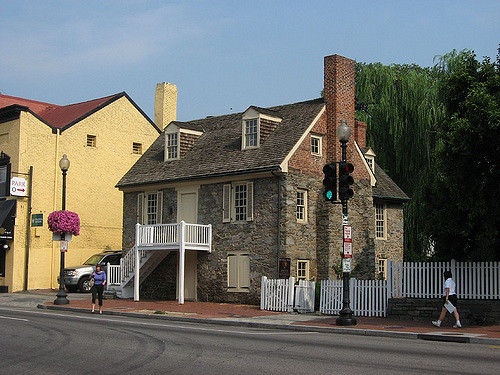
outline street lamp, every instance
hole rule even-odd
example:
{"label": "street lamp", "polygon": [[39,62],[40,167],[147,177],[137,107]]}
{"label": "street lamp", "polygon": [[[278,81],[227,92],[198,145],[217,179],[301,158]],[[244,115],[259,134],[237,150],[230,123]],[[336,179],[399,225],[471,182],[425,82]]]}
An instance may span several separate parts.
{"label": "street lamp", "polygon": [[[343,272],[343,302],[342,300],[343,308],[339,313],[340,317],[336,319],[336,325],[345,326],[356,325],[357,321],[353,316],[353,312],[350,308],[350,297],[349,286],[350,272]],[[337,136],[341,144],[341,163],[347,166],[347,143],[351,135],[351,130],[344,120],[342,120],[336,131]],[[348,198],[345,194],[340,196],[342,207],[342,217],[343,227],[348,225],[348,206],[347,204]],[[343,252],[345,248],[344,243],[345,240],[344,235],[345,231],[343,231]]]}
{"label": "street lamp", "polygon": [[[60,260],[60,266],[59,289],[57,298],[54,302],[55,305],[62,305],[69,304],[65,290],[64,275],[65,253],[64,251],[61,251]],[[62,210],[64,211],[66,208],[66,177],[70,164],[70,162],[65,153],[62,158],[59,162],[63,177],[62,182],[63,182],[62,189]],[[61,233],[61,241],[65,241],[65,233]]]}

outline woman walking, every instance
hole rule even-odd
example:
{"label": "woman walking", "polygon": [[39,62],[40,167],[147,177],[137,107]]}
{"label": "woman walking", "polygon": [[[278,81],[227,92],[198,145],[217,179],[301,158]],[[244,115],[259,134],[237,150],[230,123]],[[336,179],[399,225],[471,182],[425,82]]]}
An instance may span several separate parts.
{"label": "woman walking", "polygon": [[99,308],[99,313],[102,314],[103,299],[103,295],[104,287],[106,283],[106,273],[101,269],[101,265],[96,265],[96,271],[92,273],[91,278],[95,279],[94,280],[94,284],[91,289],[92,295],[92,313],[94,313],[95,307],[95,303],[96,297],[98,298]]}
{"label": "woman walking", "polygon": [[[457,309],[457,305],[456,284],[452,278],[452,274],[451,271],[445,271],[443,275],[445,280],[444,287],[444,293],[443,300],[445,305],[452,304],[455,309],[449,312],[452,312],[456,320],[456,324],[452,326],[455,328],[462,328],[459,315]],[[438,320],[431,323],[440,328],[442,322],[444,319],[448,310],[444,305]]]}

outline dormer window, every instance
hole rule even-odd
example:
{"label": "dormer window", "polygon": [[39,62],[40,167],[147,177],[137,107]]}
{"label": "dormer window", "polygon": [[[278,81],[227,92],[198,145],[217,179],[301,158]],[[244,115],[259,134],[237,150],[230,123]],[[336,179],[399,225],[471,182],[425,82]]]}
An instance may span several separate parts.
{"label": "dormer window", "polygon": [[167,138],[166,143],[166,159],[177,159],[179,154],[178,147],[179,149],[179,136],[177,132],[173,133],[168,133],[166,134]]}
{"label": "dormer window", "polygon": [[375,169],[374,171],[375,166],[375,162],[374,160],[376,155],[375,154],[371,148],[369,148],[364,151],[364,156],[367,164],[370,169],[373,173],[375,173]]}
{"label": "dormer window", "polygon": [[251,106],[243,113],[242,120],[242,150],[258,148],[264,143],[267,138],[276,128],[282,120],[282,119],[277,112],[272,110]]}
{"label": "dormer window", "polygon": [[245,120],[245,143],[244,148],[257,147],[258,147],[258,119],[253,119],[249,120]]}

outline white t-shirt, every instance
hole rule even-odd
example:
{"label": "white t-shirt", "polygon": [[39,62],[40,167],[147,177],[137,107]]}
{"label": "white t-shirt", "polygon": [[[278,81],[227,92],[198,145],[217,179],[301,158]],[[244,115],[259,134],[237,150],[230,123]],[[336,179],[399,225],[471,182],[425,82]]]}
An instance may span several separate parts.
{"label": "white t-shirt", "polygon": [[456,294],[456,285],[453,279],[451,278],[449,278],[445,280],[444,287],[444,294],[446,297],[446,288],[449,288],[449,295],[453,295]]}

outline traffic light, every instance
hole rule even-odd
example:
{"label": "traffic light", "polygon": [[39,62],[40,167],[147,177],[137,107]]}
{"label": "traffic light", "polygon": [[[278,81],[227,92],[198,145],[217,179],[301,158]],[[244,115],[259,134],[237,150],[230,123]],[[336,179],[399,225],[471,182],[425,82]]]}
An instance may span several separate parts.
{"label": "traffic light", "polygon": [[354,182],[353,177],[349,174],[353,172],[354,168],[353,164],[345,162],[341,162],[339,166],[339,199],[342,201],[347,200],[353,197],[353,191],[350,187]]}
{"label": "traffic light", "polygon": [[337,197],[337,170],[336,163],[327,164],[323,167],[323,171],[325,176],[323,180],[324,190],[323,194],[326,201],[330,201],[332,202],[336,201]]}

